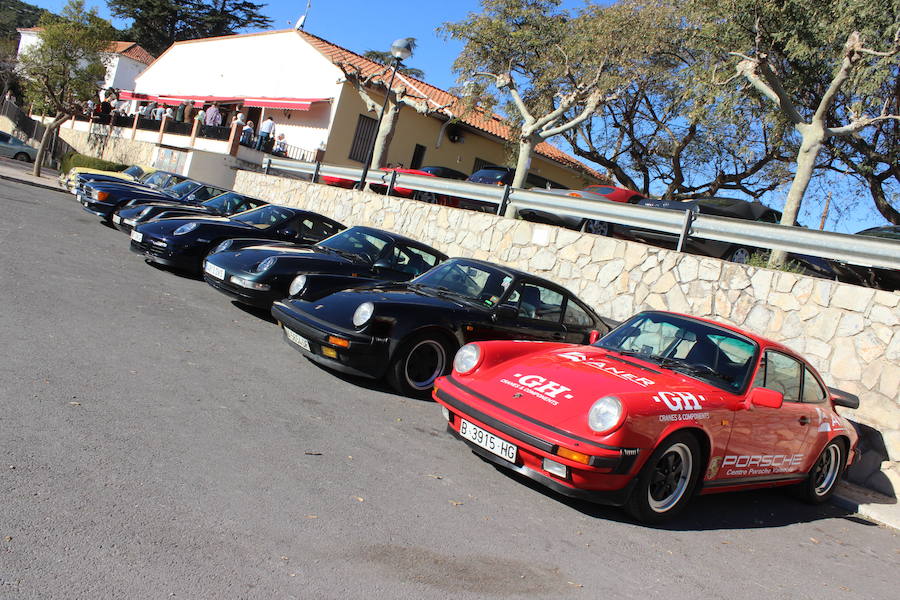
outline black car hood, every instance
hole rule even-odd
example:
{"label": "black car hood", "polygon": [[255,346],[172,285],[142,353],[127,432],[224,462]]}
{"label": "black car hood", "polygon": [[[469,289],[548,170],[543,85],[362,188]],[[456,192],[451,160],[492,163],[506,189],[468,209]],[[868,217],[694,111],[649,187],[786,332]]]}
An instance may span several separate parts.
{"label": "black car hood", "polygon": [[178,228],[189,223],[197,223],[198,227],[190,232],[194,237],[209,232],[216,232],[227,230],[234,233],[234,237],[250,232],[259,234],[262,230],[247,224],[224,217],[199,217],[184,217],[166,218],[141,225],[141,232],[163,235],[171,235]]}
{"label": "black car hood", "polygon": [[[364,302],[372,302],[375,306],[373,318],[401,318],[410,313],[413,308],[420,313],[427,311],[436,315],[463,310],[468,311],[478,311],[477,305],[457,300],[453,295],[437,296],[435,291],[417,288],[414,284],[399,283],[395,284],[379,284],[338,292],[314,302],[295,300],[289,301],[303,307],[314,317],[349,329],[353,328],[352,317],[357,307]],[[488,312],[488,307],[480,309]]]}
{"label": "black car hood", "polygon": [[287,270],[292,272],[307,271],[326,271],[343,270],[358,265],[360,269],[368,268],[362,264],[337,254],[320,251],[312,247],[306,247],[289,243],[282,244],[267,244],[248,246],[232,252],[228,251],[217,254],[216,263],[232,270],[238,270],[248,272],[253,271],[258,264],[269,257],[276,257],[277,263],[270,270],[275,271]]}

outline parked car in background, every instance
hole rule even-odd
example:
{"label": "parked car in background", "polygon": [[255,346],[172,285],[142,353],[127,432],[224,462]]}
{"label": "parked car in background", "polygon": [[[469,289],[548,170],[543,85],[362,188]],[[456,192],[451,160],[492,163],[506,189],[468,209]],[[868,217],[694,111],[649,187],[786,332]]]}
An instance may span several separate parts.
{"label": "parked car in background", "polygon": [[226,239],[242,237],[251,237],[272,240],[280,240],[311,244],[316,243],[342,230],[345,226],[325,216],[309,211],[268,204],[230,217],[213,217],[161,219],[136,226],[131,232],[131,250],[144,256],[146,260],[171,267],[197,273],[202,271],[203,261],[209,252]]}
{"label": "parked car in background", "polygon": [[[509,167],[495,166],[485,166],[468,177],[466,181],[473,183],[498,186],[512,185],[515,174],[515,169]],[[498,208],[496,204],[482,201],[464,198],[455,198],[452,205],[469,210],[494,213]],[[566,188],[562,185],[537,175],[529,173],[526,178],[524,189],[538,189],[543,190]]]}
{"label": "parked car in background", "polygon": [[[124,207],[132,207],[155,201],[163,201],[191,205],[198,205],[202,202],[227,191],[220,187],[193,180],[177,177],[170,178],[170,185],[161,189],[122,182],[92,182],[81,185],[77,197],[86,211],[101,217],[106,223],[111,223],[113,213]],[[153,175],[159,175],[159,170]]]}
{"label": "parked car in background", "polygon": [[[523,208],[518,210],[518,217],[528,221],[559,226],[604,236],[610,235],[613,226],[608,222],[565,215],[554,212]],[[636,204],[647,197],[630,189],[601,185],[592,185],[580,190],[564,190],[560,189],[538,190],[532,190],[552,195],[578,198],[589,200],[607,201]]]}
{"label": "parked car in background", "polygon": [[[387,173],[385,180],[389,181],[391,172],[451,179],[458,180],[464,180],[468,177],[463,173],[450,168],[433,166],[426,166],[419,169],[387,168],[381,169]],[[449,204],[449,197],[445,195],[413,190],[401,187],[395,187],[392,194],[399,197],[409,198],[427,202],[445,205]],[[386,193],[388,184],[370,184],[370,190],[379,193]]]}
{"label": "parked car in background", "polygon": [[282,325],[288,343],[309,358],[335,370],[376,379],[386,377],[391,386],[400,393],[415,396],[427,395],[437,377],[449,372],[453,354],[463,344],[476,340],[515,339],[587,343],[593,329],[605,333],[610,328],[596,313],[567,290],[547,280],[496,264],[470,259],[452,258],[407,283],[386,284],[337,292],[314,300],[295,298],[274,302],[271,315]]}
{"label": "parked car in background", "polygon": [[66,173],[60,174],[60,182],[66,190],[71,191],[75,188],[79,181],[110,180],[119,180],[127,182],[134,182],[138,181],[143,177],[156,171],[155,168],[138,165],[132,165],[120,171],[112,171],[82,167],[73,167]]}
{"label": "parked car in background", "polygon": [[[900,270],[885,268],[860,266],[832,260],[835,267],[841,274],[840,279],[845,282],[892,291],[900,290]],[[894,225],[887,225],[865,229],[858,232],[854,235],[874,237],[900,244],[900,226]]]}
{"label": "parked car in background", "polygon": [[204,264],[204,277],[208,284],[239,302],[269,309],[274,301],[293,296],[311,300],[343,289],[377,283],[408,280],[423,273],[447,258],[442,252],[415,240],[384,230],[360,226],[347,229],[313,245],[302,245],[286,242],[274,242],[256,239],[233,239],[224,241],[208,255]]}
{"label": "parked car in background", "polygon": [[592,345],[483,342],[468,344],[457,351],[451,376],[437,380],[434,395],[452,432],[491,463],[523,475],[563,495],[626,508],[638,520],[657,523],[676,516],[697,492],[704,494],[793,484],[803,498],[812,504],[827,501],[855,454],[858,438],[855,428],[835,410],[835,405],[857,408],[859,399],[830,391],[808,361],[780,344],[719,323],[666,312],[640,312]]}
{"label": "parked car in background", "polygon": [[216,216],[229,216],[268,204],[268,202],[231,191],[213,197],[197,205],[192,205],[179,202],[163,201],[155,201],[119,209],[113,213],[111,221],[114,226],[121,231],[128,233],[138,224],[144,223],[158,218]]}
{"label": "parked car in background", "polygon": [[5,132],[0,132],[0,155],[24,162],[34,162],[38,150],[29,146],[17,138]]}

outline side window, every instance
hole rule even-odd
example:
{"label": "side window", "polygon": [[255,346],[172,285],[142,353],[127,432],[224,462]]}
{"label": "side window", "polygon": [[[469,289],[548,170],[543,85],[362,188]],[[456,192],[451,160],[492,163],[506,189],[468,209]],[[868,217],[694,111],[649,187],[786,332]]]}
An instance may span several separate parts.
{"label": "side window", "polygon": [[797,360],[777,352],[770,351],[765,354],[765,362],[761,365],[754,382],[754,386],[764,387],[783,393],[785,402],[797,402],[801,400],[800,394],[803,371],[802,365]]}
{"label": "side window", "polygon": [[320,220],[307,217],[303,221],[304,235],[317,239],[323,239],[336,233],[336,229],[331,223]]}
{"label": "side window", "polygon": [[0,132],[0,142],[5,143],[9,143],[10,141],[10,137],[7,133]]}
{"label": "side window", "polygon": [[510,300],[518,293],[517,297],[519,301],[518,314],[521,317],[546,321],[560,322],[562,315],[562,307],[564,296],[560,293],[541,286],[529,283],[523,283],[513,293]]}
{"label": "side window", "polygon": [[804,369],[804,377],[802,402],[807,403],[821,403],[825,401],[827,397],[826,391],[822,387],[809,369]]}
{"label": "side window", "polygon": [[437,262],[437,257],[420,249],[404,246],[396,246],[394,249],[394,268],[405,273],[416,276],[432,268]]}
{"label": "side window", "polygon": [[577,302],[570,298],[567,303],[564,318],[564,324],[566,325],[578,327],[590,327],[594,325],[594,321],[584,309],[576,303]]}

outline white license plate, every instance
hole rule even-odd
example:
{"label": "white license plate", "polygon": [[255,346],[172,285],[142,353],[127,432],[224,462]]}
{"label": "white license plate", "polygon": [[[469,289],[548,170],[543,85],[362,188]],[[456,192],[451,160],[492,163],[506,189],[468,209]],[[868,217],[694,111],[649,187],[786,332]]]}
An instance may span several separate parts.
{"label": "white license plate", "polygon": [[112,222],[115,224],[120,224],[122,221],[121,215],[115,214],[112,218]]}
{"label": "white license plate", "polygon": [[143,234],[140,232],[133,230],[132,231],[130,235],[131,239],[139,243],[141,242],[143,238]]}
{"label": "white license plate", "polygon": [[284,330],[288,339],[295,344],[306,351],[310,351],[309,341],[295,332],[286,327],[285,326]]}
{"label": "white license plate", "polygon": [[225,270],[219,266],[206,262],[204,268],[205,272],[213,277],[221,280],[225,278]]}
{"label": "white license plate", "polygon": [[131,226],[133,227],[136,223],[136,219],[126,219],[123,221],[125,225]]}
{"label": "white license plate", "polygon": [[517,447],[471,423],[461,418],[459,432],[461,436],[471,441],[477,445],[508,461],[515,463],[517,455]]}

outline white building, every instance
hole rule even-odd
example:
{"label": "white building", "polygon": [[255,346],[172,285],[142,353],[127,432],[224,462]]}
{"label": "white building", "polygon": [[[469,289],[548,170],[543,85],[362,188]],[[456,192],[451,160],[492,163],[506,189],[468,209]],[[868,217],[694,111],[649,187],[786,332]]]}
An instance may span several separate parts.
{"label": "white building", "polygon": [[[129,90],[134,88],[136,78],[142,72],[154,61],[154,57],[143,48],[134,42],[122,41],[116,41],[111,44],[108,52],[104,53],[102,59],[107,68],[102,88],[106,89],[110,87]],[[20,36],[17,57],[33,46],[40,43],[40,27],[16,29]]]}

